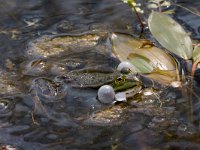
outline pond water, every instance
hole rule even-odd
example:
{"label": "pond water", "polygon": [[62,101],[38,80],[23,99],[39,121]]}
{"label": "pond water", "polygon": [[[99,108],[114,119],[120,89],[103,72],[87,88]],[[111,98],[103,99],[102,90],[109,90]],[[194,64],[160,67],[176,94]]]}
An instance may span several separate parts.
{"label": "pond water", "polygon": [[[193,91],[184,86],[181,88],[166,88],[154,95],[143,97],[143,101],[138,102],[133,101],[128,104],[121,104],[112,106],[108,106],[100,103],[97,99],[97,83],[87,79],[88,75],[82,80],[76,79],[74,83],[58,83],[55,81],[56,77],[74,70],[94,69],[99,72],[103,70],[108,73],[112,74],[111,70],[115,69],[119,62],[112,54],[112,48],[109,42],[109,32],[115,32],[128,33],[136,36],[140,36],[140,25],[135,15],[127,5],[118,0],[102,0],[98,1],[86,0],[17,0],[1,0],[0,7],[0,90],[0,147],[12,148],[22,150],[42,150],[67,149],[71,150],[82,149],[110,149],[114,150],[143,149],[200,149],[199,122],[199,85],[197,83]],[[198,41],[200,37],[200,17],[190,13],[179,7],[172,6],[166,9],[174,9],[175,13],[174,17],[187,31],[191,33],[191,37]],[[200,0],[195,0],[191,1],[187,0],[177,0],[176,3],[192,10],[200,16]],[[191,94],[194,102],[194,108],[192,112],[188,105]],[[91,81],[93,86],[88,87],[86,81]],[[149,32],[146,29],[144,35],[148,37]],[[160,99],[155,95],[159,93]],[[141,1],[144,6],[146,1]],[[193,117],[191,123],[191,112]]]}

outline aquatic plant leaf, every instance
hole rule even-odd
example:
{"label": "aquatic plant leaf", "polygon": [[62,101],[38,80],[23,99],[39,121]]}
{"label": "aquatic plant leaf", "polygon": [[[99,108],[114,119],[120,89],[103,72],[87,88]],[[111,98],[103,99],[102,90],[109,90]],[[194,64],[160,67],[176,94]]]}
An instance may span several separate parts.
{"label": "aquatic plant leaf", "polygon": [[154,68],[153,69],[153,65],[152,65],[150,60],[147,58],[138,54],[130,53],[128,57],[127,58],[131,63],[134,67],[135,71],[134,69],[134,72],[143,73],[148,73],[152,72]]}
{"label": "aquatic plant leaf", "polygon": [[176,77],[178,77],[178,75],[176,71],[174,70],[170,71],[172,70],[156,70],[148,74],[145,74],[145,76],[153,80],[152,81],[152,82],[155,81],[163,85],[168,85],[172,83],[173,81],[180,80]]}
{"label": "aquatic plant leaf", "polygon": [[177,65],[173,57],[164,51],[156,47],[149,42],[145,40],[138,40],[129,35],[121,34],[117,33],[113,33],[111,37],[112,44],[113,48],[113,53],[122,61],[126,61],[128,60],[134,66],[135,70],[132,70],[140,73],[144,73],[144,75],[162,84],[168,84],[172,82],[172,81],[179,80],[179,76],[177,72]]}
{"label": "aquatic plant leaf", "polygon": [[184,30],[181,25],[180,25],[174,20],[170,17],[169,16],[159,12],[152,12],[149,17],[148,20],[148,25],[150,30],[152,34],[161,45],[170,51],[181,57],[185,59],[191,59],[192,57],[192,52],[193,50],[191,38],[189,36]]}
{"label": "aquatic plant leaf", "polygon": [[111,35],[111,39],[113,50],[114,56],[115,54],[117,58],[118,57],[120,61],[126,61],[129,54],[133,52],[133,50],[139,48],[142,44],[137,40],[136,40],[131,36],[123,34],[113,33]]}
{"label": "aquatic plant leaf", "polygon": [[195,46],[193,53],[193,61],[196,62],[200,62],[200,46]]}
{"label": "aquatic plant leaf", "polygon": [[[150,60],[150,66],[151,64],[153,68],[158,68],[161,70],[175,70],[177,69],[177,65],[175,61],[172,57],[172,56],[167,53],[164,51],[152,45],[153,44],[145,40],[138,40],[129,35],[116,33],[113,33],[111,37],[112,44],[113,48],[113,52],[120,60],[121,61],[127,61],[129,56],[129,60],[130,60],[130,56],[129,55],[137,54],[143,57],[144,59],[144,57],[149,60]],[[146,64],[147,63],[143,60],[139,60],[142,61]],[[133,60],[131,63],[133,64]]]}

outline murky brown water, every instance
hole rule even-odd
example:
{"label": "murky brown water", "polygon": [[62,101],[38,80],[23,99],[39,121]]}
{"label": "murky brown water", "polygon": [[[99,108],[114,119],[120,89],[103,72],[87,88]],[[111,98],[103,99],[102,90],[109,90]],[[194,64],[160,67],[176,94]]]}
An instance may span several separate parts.
{"label": "murky brown water", "polygon": [[[100,103],[97,99],[97,88],[79,88],[67,83],[58,85],[53,79],[61,74],[75,70],[90,68],[109,71],[115,68],[119,62],[116,58],[112,56],[111,46],[109,42],[109,32],[123,32],[132,34],[139,36],[140,31],[138,21],[127,5],[123,4],[120,0],[105,1],[77,0],[72,1],[68,0],[32,0],[28,1],[22,0],[0,0],[0,96],[0,142],[1,146],[5,144],[18,149],[30,150],[79,149],[123,149],[200,149],[199,123],[199,98],[193,94],[194,108],[194,124],[190,122],[190,112],[188,106],[188,102],[189,96],[192,92],[185,87],[181,88],[168,88],[159,93],[160,99],[154,95],[151,97],[143,97],[144,101],[140,102],[133,101],[128,104],[121,104],[114,106],[107,106]],[[187,12],[183,9],[174,7],[176,11],[176,18],[191,34],[192,38],[199,39],[200,34],[199,27],[200,17]],[[196,0],[191,1],[187,0],[179,0],[177,3],[189,8],[200,14],[200,2]],[[34,104],[39,96],[41,104],[34,110]],[[40,89],[39,86],[49,84],[52,89]],[[200,95],[198,83],[195,87],[196,95]],[[52,46],[55,51],[48,51]],[[56,44],[52,45],[53,40]],[[60,38],[61,35],[66,38]]]}

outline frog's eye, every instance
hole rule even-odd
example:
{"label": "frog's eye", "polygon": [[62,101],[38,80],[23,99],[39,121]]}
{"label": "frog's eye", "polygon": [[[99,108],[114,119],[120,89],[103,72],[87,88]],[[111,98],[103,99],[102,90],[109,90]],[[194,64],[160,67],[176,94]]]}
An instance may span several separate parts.
{"label": "frog's eye", "polygon": [[123,80],[123,78],[122,77],[118,77],[117,80],[117,82],[122,82]]}

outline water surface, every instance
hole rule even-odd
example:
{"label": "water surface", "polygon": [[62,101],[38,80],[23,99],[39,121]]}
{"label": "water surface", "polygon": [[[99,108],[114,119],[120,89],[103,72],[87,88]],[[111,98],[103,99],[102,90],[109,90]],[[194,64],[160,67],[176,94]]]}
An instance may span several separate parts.
{"label": "water surface", "polygon": [[[65,89],[68,93],[61,98],[50,99],[48,102],[46,97],[41,97],[42,104],[45,106],[46,112],[41,106],[37,111],[34,117],[36,124],[33,123],[32,113],[34,109],[34,98],[29,89],[30,89],[34,79],[41,77],[51,79],[58,75],[62,74],[62,68],[67,71],[89,67],[115,68],[119,62],[111,53],[111,49],[104,39],[100,42],[103,46],[99,47],[94,46],[79,52],[80,46],[76,52],[48,58],[41,55],[34,56],[27,53],[30,42],[34,41],[44,36],[55,35],[66,33],[73,35],[77,34],[103,31],[107,33],[112,32],[121,32],[133,34],[139,36],[140,30],[138,20],[127,5],[118,0],[107,1],[77,0],[72,1],[68,0],[17,0],[0,0],[0,64],[1,78],[0,85],[1,89],[0,120],[0,144],[6,144],[21,149],[35,150],[54,149],[128,149],[199,149],[199,129],[197,125],[199,120],[199,107],[198,98],[194,96],[195,106],[195,124],[192,124],[187,116],[189,109],[187,109],[188,101],[188,95],[184,93],[185,88],[181,89],[167,89],[163,93],[163,97],[164,106],[161,108],[157,100],[153,102],[148,98],[143,102],[138,103],[134,102],[126,109],[122,105],[112,111],[119,112],[119,119],[109,124],[103,124],[90,120],[90,116],[95,112],[107,108],[96,100],[97,89],[88,88],[86,89],[73,88]],[[173,7],[176,15],[174,17],[191,35],[192,39],[199,39],[200,33],[199,27],[200,17],[190,13],[179,7]],[[194,11],[199,14],[200,10],[200,2],[196,0],[191,1],[187,0],[178,0],[177,3]],[[42,71],[40,69],[31,71],[27,69],[29,63],[40,59]],[[47,66],[50,66],[54,69],[49,70]],[[55,69],[51,66],[55,64]],[[148,34],[148,30],[144,33]]]}

